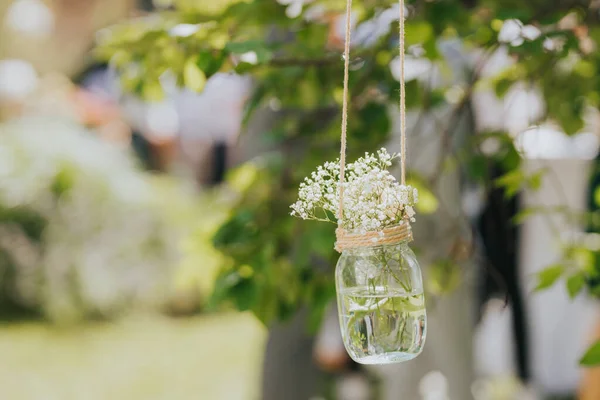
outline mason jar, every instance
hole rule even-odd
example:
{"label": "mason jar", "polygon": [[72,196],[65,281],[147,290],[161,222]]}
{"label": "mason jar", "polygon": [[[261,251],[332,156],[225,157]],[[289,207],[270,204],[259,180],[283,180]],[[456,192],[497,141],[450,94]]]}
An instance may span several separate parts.
{"label": "mason jar", "polygon": [[336,283],[339,318],[345,348],[353,360],[362,364],[382,364],[397,363],[413,359],[421,353],[426,339],[426,311],[421,271],[415,255],[408,245],[408,240],[399,243],[347,248],[343,250],[336,267]]}

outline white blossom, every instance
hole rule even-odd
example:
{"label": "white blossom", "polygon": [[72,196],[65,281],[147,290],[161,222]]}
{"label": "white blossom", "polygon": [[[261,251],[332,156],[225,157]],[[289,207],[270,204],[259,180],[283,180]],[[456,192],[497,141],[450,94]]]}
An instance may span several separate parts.
{"label": "white blossom", "polygon": [[507,19],[504,23],[498,35],[498,41],[505,43],[509,43],[513,46],[517,47],[523,44],[525,40],[532,41],[537,39],[542,33],[540,29],[532,25],[524,25],[519,19]]}
{"label": "white blossom", "polygon": [[293,19],[299,16],[302,12],[304,6],[313,0],[277,0],[278,3],[287,6],[286,11],[286,16]]}
{"label": "white blossom", "polygon": [[[11,219],[0,221],[0,252],[6,253],[14,264],[14,295],[30,306],[42,309],[49,318],[77,318],[88,310],[108,315],[130,303],[148,304],[161,300],[163,286],[179,257],[178,243],[181,237],[179,229],[169,221],[163,193],[147,175],[136,167],[135,160],[119,148],[102,141],[86,130],[68,120],[30,115],[26,118],[13,120],[0,125],[0,207],[9,211],[14,208],[36,216],[44,221],[43,239],[33,241],[19,224],[11,223]],[[62,176],[67,184],[63,187],[57,185]]]}
{"label": "white blossom", "polygon": [[198,32],[201,26],[200,24],[178,24],[169,30],[169,34],[174,37],[188,37]]}
{"label": "white blossom", "polygon": [[[388,153],[386,149],[381,148],[376,154],[366,153],[354,163],[348,164],[345,171],[344,192],[343,198],[344,206],[343,219],[341,225],[346,229],[359,232],[380,231],[386,227],[398,224],[406,219],[414,220],[415,213],[413,207],[418,200],[418,193],[416,189],[408,185],[401,185],[387,169],[391,166],[393,161],[399,155]],[[324,221],[337,223],[340,193],[340,168],[339,161],[326,163],[315,171],[300,184],[298,200],[292,205],[291,215],[304,219]]]}

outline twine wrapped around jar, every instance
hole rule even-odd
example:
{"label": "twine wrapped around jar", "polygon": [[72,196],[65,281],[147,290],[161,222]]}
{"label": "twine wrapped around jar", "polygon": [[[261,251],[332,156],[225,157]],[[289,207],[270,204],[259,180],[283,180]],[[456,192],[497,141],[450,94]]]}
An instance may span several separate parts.
{"label": "twine wrapped around jar", "polygon": [[336,251],[341,252],[346,249],[371,246],[386,245],[391,245],[406,241],[408,242],[412,241],[412,230],[409,222],[406,220],[397,225],[387,227],[380,231],[370,231],[362,233],[349,233],[341,227],[336,229],[336,239],[335,247]]}

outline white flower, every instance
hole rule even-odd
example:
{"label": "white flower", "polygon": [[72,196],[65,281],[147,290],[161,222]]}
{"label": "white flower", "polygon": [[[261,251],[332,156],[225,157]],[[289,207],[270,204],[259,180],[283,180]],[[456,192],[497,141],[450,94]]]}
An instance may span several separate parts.
{"label": "white flower", "polygon": [[256,65],[258,62],[258,57],[256,53],[257,52],[252,51],[251,52],[247,52],[240,55],[240,60],[249,64]]}
{"label": "white flower", "polygon": [[538,38],[541,34],[541,30],[538,28],[532,25],[527,25],[522,28],[521,32],[521,36],[526,39],[532,41]]}
{"label": "white flower", "polygon": [[508,19],[503,24],[498,36],[498,40],[501,42],[508,43],[512,42],[520,38],[521,33],[521,29],[523,25],[520,20],[514,19]]}
{"label": "white flower", "polygon": [[[414,210],[412,206],[418,201],[418,194],[416,189],[406,185],[400,185],[387,169],[398,155],[390,155],[385,149],[381,149],[374,155],[367,153],[355,162],[347,165],[344,186],[344,218],[341,225],[346,229],[360,232],[379,231],[386,227],[401,223],[405,218],[414,219]],[[291,206],[292,210],[291,215],[302,218],[337,223],[336,219],[339,205],[339,162],[326,162],[300,184],[299,195],[299,200]],[[411,214],[407,214],[410,206]]]}
{"label": "white flower", "polygon": [[313,0],[277,0],[277,2],[283,5],[287,5],[286,12],[286,16],[293,19],[299,16],[302,12],[304,5],[312,1]]}
{"label": "white flower", "polygon": [[201,25],[199,24],[183,24],[183,23],[175,26],[169,30],[170,36],[177,37],[188,37],[196,33],[200,29]]}
{"label": "white flower", "polygon": [[[31,241],[18,224],[0,222],[0,252],[7,252],[14,266],[14,294],[31,306],[39,307],[51,318],[73,316],[86,310],[110,314],[128,302],[149,302],[159,295],[162,282],[166,282],[171,266],[177,265],[179,232],[162,210],[166,207],[161,198],[164,188],[155,186],[147,174],[138,169],[134,160],[120,149],[104,142],[72,122],[30,115],[22,119],[15,119],[0,125],[0,206],[7,209],[17,207],[44,220],[44,235],[40,241]],[[77,281],[69,280],[68,276],[77,276]],[[57,182],[63,182],[58,193]],[[154,251],[147,251],[150,243]]]}
{"label": "white flower", "polygon": [[[408,82],[416,79],[423,80],[428,80],[431,71],[434,66],[431,61],[424,57],[415,57],[408,54],[405,58],[405,73],[404,77],[406,82]],[[400,57],[396,57],[389,63],[390,70],[394,78],[398,81],[400,81],[401,75],[401,63]]]}
{"label": "white flower", "polygon": [[313,22],[321,20],[326,14],[327,10],[325,6],[322,4],[317,4],[307,9],[304,14],[304,19],[309,22]]}
{"label": "white flower", "polygon": [[565,44],[565,40],[564,38],[556,37],[552,38],[548,37],[543,41],[543,46],[546,51],[561,51],[563,48]]}
{"label": "white flower", "polygon": [[532,41],[538,38],[542,33],[540,29],[532,25],[524,25],[519,19],[507,19],[504,23],[498,35],[498,41],[504,43],[509,43],[513,46],[519,46],[523,44],[525,40]]}

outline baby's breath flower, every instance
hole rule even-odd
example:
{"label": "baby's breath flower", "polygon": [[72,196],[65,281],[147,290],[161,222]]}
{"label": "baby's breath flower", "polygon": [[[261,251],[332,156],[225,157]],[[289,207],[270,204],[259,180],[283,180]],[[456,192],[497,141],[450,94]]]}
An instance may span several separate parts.
{"label": "baby's breath flower", "polygon": [[[382,148],[375,155],[367,153],[355,162],[347,165],[344,186],[344,215],[341,225],[346,229],[364,233],[368,231],[380,231],[386,227],[398,224],[406,219],[414,221],[415,212],[413,207],[419,199],[417,189],[407,185],[401,185],[387,169],[391,166],[394,159],[398,158],[398,154],[389,154],[386,149]],[[306,219],[337,223],[340,191],[339,172],[339,160],[335,162],[327,162],[321,166],[300,184],[299,193],[299,199],[292,206],[291,215]]]}

